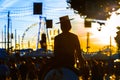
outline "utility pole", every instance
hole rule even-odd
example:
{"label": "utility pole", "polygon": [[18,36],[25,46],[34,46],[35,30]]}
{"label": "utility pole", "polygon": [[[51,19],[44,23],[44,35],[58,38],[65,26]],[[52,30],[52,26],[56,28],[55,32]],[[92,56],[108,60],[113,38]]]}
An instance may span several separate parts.
{"label": "utility pole", "polygon": [[90,49],[89,42],[89,32],[87,32],[87,45],[86,50],[87,48],[87,54],[89,51],[89,47]]}
{"label": "utility pole", "polygon": [[39,39],[40,34],[41,24],[42,17],[40,15],[39,19],[40,19],[38,31],[38,35],[37,39],[38,37],[37,42],[37,50],[38,48],[39,43],[40,37]]}
{"label": "utility pole", "polygon": [[9,26],[10,16],[10,12],[8,10],[8,19],[7,32],[7,42],[8,54],[9,52],[9,42],[10,44],[9,39]]}
{"label": "utility pole", "polygon": [[4,27],[4,35],[5,41],[4,46],[5,44],[5,50],[6,48],[6,24]]}
{"label": "utility pole", "polygon": [[15,49],[16,51],[17,39],[17,33],[15,29]]}
{"label": "utility pole", "polygon": [[110,56],[112,56],[112,50],[111,49],[112,45],[111,36],[110,37]]}
{"label": "utility pole", "polygon": [[18,35],[18,37],[19,49],[19,51],[21,46],[20,45],[20,35]]}
{"label": "utility pole", "polygon": [[30,48],[30,41],[28,41],[28,48]]}
{"label": "utility pole", "polygon": [[3,30],[2,32],[2,49],[3,47]]}
{"label": "utility pole", "polygon": [[11,31],[10,33],[11,37],[10,35],[10,40],[11,46],[10,44],[11,48],[11,52],[13,47],[12,44],[13,35],[12,30],[12,22],[10,18],[10,25]]}

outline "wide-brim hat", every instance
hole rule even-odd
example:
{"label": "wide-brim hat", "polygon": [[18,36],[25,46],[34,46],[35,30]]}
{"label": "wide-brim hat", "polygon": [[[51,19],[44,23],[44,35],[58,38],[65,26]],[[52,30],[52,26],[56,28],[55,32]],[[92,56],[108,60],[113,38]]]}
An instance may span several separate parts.
{"label": "wide-brim hat", "polygon": [[66,22],[70,23],[70,20],[74,20],[72,19],[74,18],[70,19],[69,20],[69,16],[68,15],[64,15],[66,16],[63,16],[59,18],[60,22],[57,22],[57,24],[61,23]]}
{"label": "wide-brim hat", "polygon": [[65,22],[70,21],[69,17],[66,15],[67,16],[63,16],[58,19],[60,19],[60,23],[63,22]]}
{"label": "wide-brim hat", "polygon": [[59,18],[62,31],[64,31],[65,32],[70,30],[71,28],[71,23],[69,18],[67,14],[66,16],[63,16]]}

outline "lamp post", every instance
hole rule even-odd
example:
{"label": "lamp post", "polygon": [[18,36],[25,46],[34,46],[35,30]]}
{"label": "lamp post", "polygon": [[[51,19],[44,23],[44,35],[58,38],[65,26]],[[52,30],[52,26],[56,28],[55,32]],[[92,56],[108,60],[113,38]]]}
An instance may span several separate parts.
{"label": "lamp post", "polygon": [[40,17],[40,21],[38,31],[38,35],[37,39],[38,37],[37,42],[37,48],[38,50],[38,46],[40,38],[39,35],[40,35],[41,23],[42,17],[40,15],[39,19]]}
{"label": "lamp post", "polygon": [[10,12],[8,10],[8,17],[7,15],[8,19],[7,32],[7,45],[8,51],[7,51],[9,54],[9,42],[10,44],[9,40],[9,36],[10,38],[9,33],[9,29],[10,17]]}
{"label": "lamp post", "polygon": [[87,54],[89,51],[89,47],[90,49],[89,42],[89,32],[87,32],[87,45],[86,50],[87,48]]}

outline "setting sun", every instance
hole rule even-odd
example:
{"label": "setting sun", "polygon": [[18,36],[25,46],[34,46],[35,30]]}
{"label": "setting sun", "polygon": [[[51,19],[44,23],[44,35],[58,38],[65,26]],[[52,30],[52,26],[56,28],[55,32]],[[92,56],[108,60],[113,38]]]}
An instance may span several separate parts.
{"label": "setting sun", "polygon": [[92,22],[91,27],[92,28],[85,28],[84,23],[84,19],[79,18],[81,19],[74,18],[77,20],[71,21],[73,26],[73,27],[72,31],[78,35],[80,40],[81,46],[84,51],[86,51],[87,43],[87,32],[89,32],[89,43],[88,43],[90,48],[89,49],[90,52],[92,52],[100,50],[104,47],[110,45],[116,47],[117,47],[116,44],[114,37],[116,37],[117,34],[115,33],[118,31],[116,27],[120,26],[120,23],[118,22],[120,19],[120,15],[117,15],[116,12],[113,12],[109,19],[105,20],[107,21],[102,21],[102,20],[100,21],[104,23],[104,25],[101,25],[97,23],[97,20],[96,22]]}
{"label": "setting sun", "polygon": [[94,45],[96,45],[96,49],[99,44],[99,49],[101,45],[102,46],[111,45],[115,47],[116,47],[116,43],[114,39],[115,35],[116,37],[116,32],[118,31],[116,27],[118,27],[120,24],[118,21],[120,20],[120,16],[114,13],[113,13],[110,18],[110,20],[109,18],[106,22],[105,20],[105,25],[101,25],[101,26],[97,23],[92,23],[92,28],[90,30],[90,42],[89,43],[91,47]]}

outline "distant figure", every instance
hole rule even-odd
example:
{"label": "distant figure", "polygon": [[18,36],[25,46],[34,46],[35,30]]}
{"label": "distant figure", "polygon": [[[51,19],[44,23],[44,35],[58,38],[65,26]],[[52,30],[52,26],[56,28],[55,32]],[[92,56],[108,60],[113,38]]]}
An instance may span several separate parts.
{"label": "distant figure", "polygon": [[0,80],[6,80],[7,78],[10,74],[10,70],[7,64],[2,60],[0,60]]}
{"label": "distant figure", "polygon": [[[55,58],[58,64],[59,65],[63,65],[67,66],[74,67],[75,61],[76,58],[78,58],[81,65],[82,63],[82,66],[84,62],[85,62],[81,54],[82,53],[78,37],[76,37],[78,36],[74,34],[70,32],[69,32],[71,28],[71,26],[70,21],[68,16],[62,16],[64,17],[60,17],[60,22],[62,33],[56,36],[54,40],[54,50]],[[75,57],[76,55],[77,57]]]}
{"label": "distant figure", "polygon": [[47,49],[46,38],[46,34],[44,32],[41,37],[40,46],[41,44],[41,50],[46,51]]}
{"label": "distant figure", "polygon": [[25,61],[22,61],[22,62],[19,69],[20,71],[21,76],[21,80],[26,80],[27,75],[28,71],[28,69]]}

